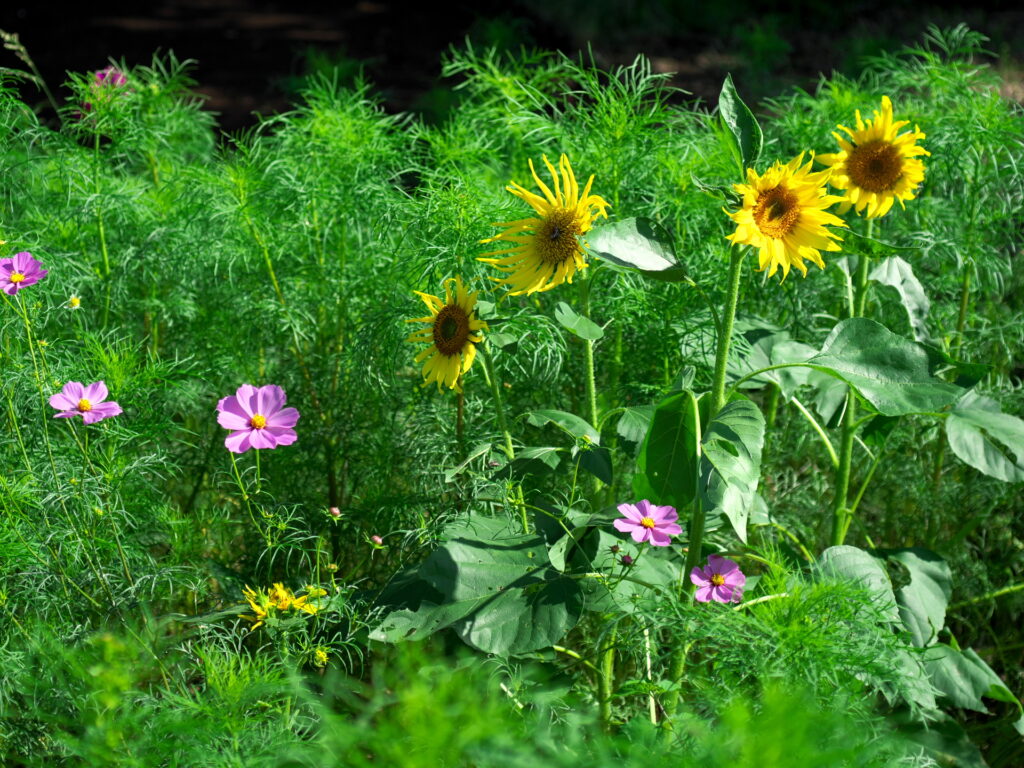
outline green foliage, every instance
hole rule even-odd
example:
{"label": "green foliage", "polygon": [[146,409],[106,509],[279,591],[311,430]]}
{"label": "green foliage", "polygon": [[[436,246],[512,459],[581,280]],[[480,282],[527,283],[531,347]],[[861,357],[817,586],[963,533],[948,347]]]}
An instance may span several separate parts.
{"label": "green foliage", "polygon": [[[948,759],[1010,768],[1019,759],[1021,520],[1020,278],[1014,272],[1024,207],[1021,107],[998,95],[998,76],[979,60],[983,38],[962,28],[929,31],[921,46],[872,58],[860,77],[824,77],[812,93],[794,90],[752,111],[727,79],[715,116],[682,101],[645,58],[606,72],[583,58],[467,46],[446,56],[444,76],[458,81],[440,122],[386,114],[351,62],[312,61],[292,109],[236,136],[219,136],[184,63],[168,56],[124,70],[129,86],[102,90],[91,74],[71,75],[59,126],[46,126],[0,82],[1,256],[31,250],[50,275],[0,302],[0,747],[10,765],[702,765],[920,765]],[[743,300],[725,369],[732,395],[719,413],[709,413],[727,250],[737,170],[835,146],[829,133],[884,94],[927,133],[927,178],[916,199],[886,217],[872,237],[852,215],[840,259],[826,253],[826,271],[776,284],[746,267],[739,277]],[[611,218],[584,235],[591,267],[573,286],[517,298],[485,290],[494,271],[476,260],[498,222],[531,215],[504,187],[511,180],[531,186],[528,161],[562,153],[611,205]],[[456,273],[480,293],[490,357],[464,374],[462,396],[423,387],[404,320],[420,315],[412,289],[434,294]],[[295,446],[229,457],[215,404],[243,383],[279,383],[302,414]],[[741,604],[694,603],[685,565],[695,498],[709,517],[703,548],[736,559],[748,577]],[[853,446],[851,547],[824,549],[837,435],[848,385],[866,405]],[[677,507],[685,531],[668,548],[639,544],[612,528],[616,505],[643,498]],[[47,399],[68,381],[105,381],[125,413],[93,425],[53,418]],[[254,630],[243,587],[326,593],[314,614],[286,608]],[[847,318],[851,265],[862,255],[875,263],[865,318]],[[749,38],[754,50],[772,50],[771,19]]]}

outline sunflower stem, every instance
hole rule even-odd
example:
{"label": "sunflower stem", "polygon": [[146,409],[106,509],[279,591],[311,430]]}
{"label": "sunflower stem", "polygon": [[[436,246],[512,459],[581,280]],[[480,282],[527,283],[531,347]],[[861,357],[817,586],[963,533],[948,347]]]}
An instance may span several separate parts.
{"label": "sunflower stem", "polygon": [[[588,418],[592,426],[597,429],[599,424],[596,391],[594,356],[594,340],[584,339],[585,347],[586,381],[588,413]],[[586,279],[580,280],[580,289],[581,307],[583,316],[590,320],[590,289],[593,276],[589,274]]]}
{"label": "sunflower stem", "polygon": [[[832,514],[832,524],[831,545],[836,546],[843,544],[852,519],[852,509],[848,507],[848,501],[854,440],[858,428],[856,396],[852,389],[848,389],[841,431],[839,459],[836,471],[836,488]],[[863,317],[868,291],[868,271],[870,263],[870,256],[863,252],[859,257],[854,286],[853,302],[850,308],[850,317]],[[866,235],[869,239],[873,236],[874,219],[868,219]],[[866,487],[866,481],[857,498],[858,503]]]}
{"label": "sunflower stem", "polygon": [[[500,386],[488,344],[485,340],[479,347],[483,362],[486,378],[491,390],[494,401],[496,417],[504,440],[504,451],[510,463],[515,460],[515,451],[505,414],[500,390]],[[516,484],[512,495],[514,504],[518,509],[524,532],[529,533],[530,529],[521,485]]]}
{"label": "sunflower stem", "polygon": [[614,681],[615,652],[614,647],[617,632],[613,627],[609,633],[607,640],[600,653],[600,669],[598,679],[599,714],[601,723],[604,730],[608,731],[611,727],[612,692]]}
{"label": "sunflower stem", "polygon": [[711,408],[709,414],[712,419],[725,404],[725,386],[728,357],[739,295],[741,268],[745,255],[745,250],[736,248],[730,250],[730,259],[725,310],[721,319],[721,327],[717,342],[714,376],[712,390]]}

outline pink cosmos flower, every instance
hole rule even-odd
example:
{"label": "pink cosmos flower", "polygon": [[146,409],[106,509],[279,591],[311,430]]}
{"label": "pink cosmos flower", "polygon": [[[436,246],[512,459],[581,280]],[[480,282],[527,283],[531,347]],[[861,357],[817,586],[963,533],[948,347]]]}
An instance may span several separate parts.
{"label": "pink cosmos flower", "polygon": [[0,259],[0,290],[9,295],[14,295],[21,289],[38,282],[47,276],[48,271],[41,269],[41,263],[32,256],[30,252],[19,252],[13,256]]}
{"label": "pink cosmos flower", "polygon": [[53,418],[71,418],[78,415],[82,415],[84,424],[88,425],[122,413],[121,407],[114,401],[104,402],[108,396],[108,390],[103,380],[85,386],[78,382],[67,382],[59,393],[52,395],[49,400],[50,406],[61,411]]}
{"label": "pink cosmos flower", "polygon": [[96,85],[105,86],[121,86],[127,84],[127,77],[119,70],[114,66],[109,66],[104,69],[94,72]]}
{"label": "pink cosmos flower", "polygon": [[262,449],[273,449],[280,445],[290,445],[296,441],[297,435],[293,428],[299,419],[300,413],[293,407],[283,408],[287,395],[281,387],[269,384],[259,388],[244,383],[234,394],[218,401],[218,424],[232,432],[225,440],[225,445],[230,452],[245,453],[249,448]]}
{"label": "pink cosmos flower", "polygon": [[681,527],[674,522],[679,518],[676,510],[670,506],[659,506],[651,504],[648,500],[643,500],[635,504],[625,503],[618,506],[618,510],[625,518],[616,519],[613,524],[618,531],[631,533],[633,540],[639,543],[648,541],[654,546],[669,546],[670,536],[681,534]]}
{"label": "pink cosmos flower", "polygon": [[696,567],[691,571],[690,578],[697,587],[695,598],[699,602],[715,601],[724,603],[733,602],[740,602],[746,579],[745,575],[741,572],[737,563],[727,558],[712,553],[708,560],[708,565],[703,568]]}

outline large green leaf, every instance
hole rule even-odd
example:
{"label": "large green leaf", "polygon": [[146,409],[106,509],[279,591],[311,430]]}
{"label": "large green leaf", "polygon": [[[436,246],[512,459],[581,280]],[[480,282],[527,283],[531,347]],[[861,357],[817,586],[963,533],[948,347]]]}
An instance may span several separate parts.
{"label": "large green leaf", "polygon": [[655,408],[650,406],[625,407],[617,423],[616,430],[619,437],[628,442],[641,445],[649,429]]}
{"label": "large green leaf", "polygon": [[[745,352],[734,359],[729,366],[729,374],[737,376],[742,376],[774,365],[804,362],[817,354],[817,349],[792,339],[787,331],[779,331],[761,337],[752,343]],[[807,383],[812,371],[802,367],[795,367],[766,371],[750,379],[750,386],[762,386],[769,382],[778,385],[783,395],[787,400],[792,397],[800,386]]]}
{"label": "large green leaf", "polygon": [[942,411],[952,405],[963,392],[962,388],[933,377],[932,370],[939,362],[926,346],[896,335],[878,323],[864,318],[852,318],[838,323],[825,341],[820,352],[809,360],[806,365],[841,379],[851,386],[880,413],[891,416]]}
{"label": "large green leaf", "polygon": [[900,615],[904,625],[909,631],[916,646],[923,647],[930,645],[944,625],[946,610],[952,589],[952,580],[948,564],[934,552],[921,548],[875,550],[876,556],[899,563],[906,571],[910,581],[900,584],[906,579],[897,579],[895,595]]}
{"label": "large green leaf", "polygon": [[571,413],[563,411],[550,409],[531,411],[528,415],[528,421],[531,425],[541,427],[549,423],[554,424],[576,439],[587,439],[594,443],[600,443],[600,436],[597,430],[582,418]]}
{"label": "large green leaf", "polygon": [[847,545],[828,547],[818,558],[817,568],[821,576],[851,581],[858,584],[870,593],[877,608],[883,615],[894,623],[900,620],[895,597],[889,577],[879,559],[863,549]]}
{"label": "large green leaf", "polygon": [[1024,421],[1011,415],[1002,413],[999,404],[990,398],[969,391],[960,400],[947,418],[945,426],[948,440],[953,452],[964,462],[985,474],[1007,482],[1019,482],[1024,480]]}
{"label": "large green leaf", "polygon": [[555,309],[555,318],[562,326],[581,339],[595,341],[604,337],[604,330],[590,319],[575,312],[572,307],[565,302],[559,302]]}
{"label": "large green leaf", "polygon": [[882,259],[869,275],[870,279],[895,289],[906,311],[915,338],[920,342],[928,338],[926,323],[930,307],[930,302],[921,284],[916,277],[910,264],[897,256]]}
{"label": "large green leaf", "polygon": [[483,652],[506,656],[525,653],[549,647],[559,642],[578,621],[583,609],[583,594],[577,581],[566,577],[561,577],[521,589],[506,589],[483,604],[480,608],[453,624],[452,628],[467,644]]}
{"label": "large green leaf", "polygon": [[634,478],[633,490],[637,498],[646,498],[657,504],[674,506],[678,511],[687,508],[697,494],[697,463],[701,434],[698,400],[692,392],[686,391],[668,397],[657,406],[637,461],[638,473]]}
{"label": "large green leaf", "polygon": [[1020,710],[1020,704],[996,673],[971,649],[961,651],[940,643],[928,648],[923,659],[932,682],[948,699],[953,706],[987,713],[988,709],[984,703],[983,697],[1014,704]]}
{"label": "large green leaf", "polygon": [[511,532],[508,520],[498,518],[470,518],[448,527],[444,534],[445,542],[424,561],[415,580],[408,580],[395,590],[395,607],[371,633],[371,639],[393,642],[404,639],[416,639],[448,627],[452,628],[469,644],[485,652],[504,656],[532,651],[551,645],[576,624],[582,611],[582,595],[575,581],[562,576],[550,568],[543,536]]}
{"label": "large green leaf", "polygon": [[595,228],[587,235],[589,251],[614,265],[639,272],[648,277],[664,281],[676,282],[686,280],[685,270],[679,265],[673,252],[672,239],[662,227],[652,220],[640,218],[627,218]]}
{"label": "large green leaf", "polygon": [[708,516],[721,514],[728,518],[738,537],[745,542],[747,520],[754,503],[760,470],[765,424],[761,411],[750,401],[744,398],[726,404],[706,427],[702,437],[700,488],[702,503]]}
{"label": "large green leaf", "polygon": [[763,144],[763,134],[752,112],[739,96],[732,79],[731,74],[727,74],[719,96],[719,113],[723,123],[735,141],[735,147],[731,147],[739,163],[745,168],[752,168],[760,157]]}

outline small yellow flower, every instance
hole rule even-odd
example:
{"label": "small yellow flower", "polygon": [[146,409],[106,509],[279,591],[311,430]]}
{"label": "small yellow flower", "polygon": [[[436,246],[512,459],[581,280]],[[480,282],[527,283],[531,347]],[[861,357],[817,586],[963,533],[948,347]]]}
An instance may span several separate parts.
{"label": "small yellow flower", "polygon": [[444,384],[460,392],[459,377],[471,368],[476,352],[475,344],[483,342],[480,331],[488,330],[487,324],[476,316],[476,305],[478,292],[468,293],[459,276],[445,281],[446,296],[444,302],[437,296],[415,291],[431,311],[428,316],[405,321],[427,323],[429,327],[414,332],[405,340],[414,343],[432,343],[417,355],[414,362],[423,364],[424,386],[436,380],[439,392]]}
{"label": "small yellow flower", "polygon": [[75,310],[80,308],[81,304],[81,299],[76,295],[72,295],[69,299],[67,305],[69,309]]}
{"label": "small yellow flower", "polygon": [[314,665],[319,668],[325,667],[328,662],[329,655],[327,650],[322,647],[317,647],[314,653]]}
{"label": "small yellow flower", "polygon": [[844,213],[852,206],[859,215],[866,210],[867,218],[877,218],[885,215],[897,199],[904,208],[903,201],[914,199],[917,188],[924,179],[925,166],[918,156],[931,154],[915,142],[926,137],[915,124],[914,131],[898,132],[910,121],[893,121],[893,106],[887,95],[881,98],[881,111],[875,110],[873,119],[864,121],[857,109],[855,131],[839,124],[838,129],[848,134],[850,140],[833,131],[841,149],[839,153],[819,155],[817,160],[833,168],[830,184],[847,192],[838,212]]}
{"label": "small yellow flower", "polygon": [[833,240],[841,241],[838,235],[827,229],[826,225],[847,226],[841,219],[825,211],[831,205],[840,202],[842,198],[826,194],[825,185],[830,172],[811,173],[812,161],[802,165],[803,153],[786,164],[777,161],[760,176],[752,169],[747,170],[748,184],[738,184],[733,187],[743,197],[741,210],[725,213],[737,223],[736,231],[725,237],[735,244],[747,244],[759,250],[759,272],[768,269],[771,277],[781,266],[784,278],[794,266],[806,276],[805,258],[824,269],[820,251],[839,251],[839,247]]}
{"label": "small yellow flower", "polygon": [[263,624],[268,615],[271,606],[269,598],[266,594],[261,591],[256,591],[247,586],[243,590],[243,594],[248,602],[253,611],[254,615],[243,615],[240,617],[254,623],[250,630],[254,630]]}
{"label": "small yellow flower", "polygon": [[494,278],[499,284],[508,285],[513,296],[549,290],[565,282],[571,283],[575,272],[586,267],[584,249],[579,238],[590,230],[594,219],[601,215],[607,218],[608,202],[590,192],[594,179],[592,174],[581,194],[567,155],[561,154],[557,171],[544,155],[542,159],[551,174],[554,192],[539,178],[531,158],[529,165],[533,178],[543,197],[528,190],[513,182],[506,189],[529,204],[538,216],[494,225],[507,228],[501,234],[480,241],[484,243],[498,242],[511,243],[514,247],[482,253],[478,260],[493,265],[510,276],[502,279]]}
{"label": "small yellow flower", "polygon": [[295,599],[292,592],[284,587],[282,583],[274,583],[268,595],[270,603],[280,610],[285,611],[291,606]]}

